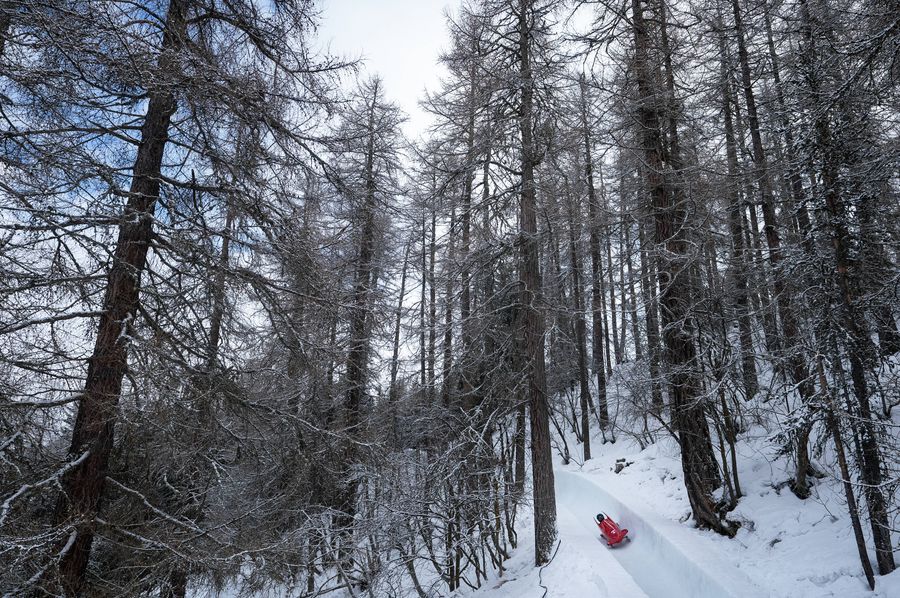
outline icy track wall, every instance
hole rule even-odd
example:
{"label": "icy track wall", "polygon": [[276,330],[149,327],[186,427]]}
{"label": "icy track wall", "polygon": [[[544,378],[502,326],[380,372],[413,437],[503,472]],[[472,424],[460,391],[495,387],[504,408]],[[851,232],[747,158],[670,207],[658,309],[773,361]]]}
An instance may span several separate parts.
{"label": "icy track wall", "polygon": [[637,503],[626,505],[591,480],[577,473],[557,469],[555,473],[558,507],[569,510],[588,526],[596,527],[592,519],[597,512],[606,512],[623,527],[628,529],[633,540],[610,549],[605,544],[597,529],[597,550],[609,550],[640,587],[652,598],[753,598],[767,596],[766,592],[754,584],[730,563],[718,557],[703,539],[676,523],[657,516],[647,508]]}

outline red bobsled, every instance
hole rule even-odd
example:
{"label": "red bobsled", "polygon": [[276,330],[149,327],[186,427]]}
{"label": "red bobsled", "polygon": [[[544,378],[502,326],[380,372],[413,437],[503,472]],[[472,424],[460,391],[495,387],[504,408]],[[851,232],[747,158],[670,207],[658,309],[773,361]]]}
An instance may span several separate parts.
{"label": "red bobsled", "polygon": [[604,513],[599,513],[595,518],[595,522],[598,526],[609,547],[615,546],[627,538],[628,529],[622,528],[613,520],[609,516]]}

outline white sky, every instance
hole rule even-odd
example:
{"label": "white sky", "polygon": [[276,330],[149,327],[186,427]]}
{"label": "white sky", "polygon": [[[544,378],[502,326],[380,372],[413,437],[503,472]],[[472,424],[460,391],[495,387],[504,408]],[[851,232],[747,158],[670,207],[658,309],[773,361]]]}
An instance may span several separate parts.
{"label": "white sky", "polygon": [[322,0],[322,19],[319,37],[321,45],[330,46],[331,53],[348,58],[365,58],[363,73],[379,74],[384,81],[387,96],[401,107],[410,119],[404,127],[406,134],[414,138],[418,137],[429,122],[428,116],[419,108],[418,102],[423,96],[424,89],[436,90],[442,70],[436,63],[440,52],[448,44],[444,15],[446,7],[456,8],[457,0]]}

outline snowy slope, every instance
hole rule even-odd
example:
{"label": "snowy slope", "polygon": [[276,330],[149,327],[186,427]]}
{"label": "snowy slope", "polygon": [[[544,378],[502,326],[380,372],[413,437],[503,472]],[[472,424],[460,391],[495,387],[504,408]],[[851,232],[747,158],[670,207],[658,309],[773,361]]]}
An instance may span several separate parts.
{"label": "snowy slope", "polygon": [[[862,574],[839,482],[828,477],[815,484],[812,497],[802,502],[782,485],[790,473],[790,463],[775,455],[767,431],[759,426],[745,431],[738,445],[738,465],[743,494],[738,507],[729,517],[743,524],[733,540],[694,528],[683,484],[677,444],[665,437],[643,450],[623,436],[615,443],[601,444],[599,436],[593,439],[594,458],[585,464],[563,464],[557,454],[555,467],[558,516],[559,544],[552,562],[539,570],[533,566],[533,531],[529,504],[522,505],[517,526],[520,542],[499,577],[496,573],[477,592],[466,589],[448,595],[445,585],[424,567],[419,577],[432,596],[512,598],[764,598],[900,598],[900,570],[887,577],[876,576],[876,592],[869,591]],[[609,549],[601,537],[592,516],[603,510],[629,530],[634,541]],[[835,470],[828,451],[817,460],[824,470]],[[228,591],[219,594],[198,592],[194,598],[238,596]],[[299,595],[299,590],[260,594],[267,597]],[[619,474],[614,473],[615,460],[624,458],[627,465]],[[575,456],[582,448],[569,438],[569,446]],[[328,594],[342,598],[348,594],[339,591]],[[411,586],[403,596],[415,597]]]}

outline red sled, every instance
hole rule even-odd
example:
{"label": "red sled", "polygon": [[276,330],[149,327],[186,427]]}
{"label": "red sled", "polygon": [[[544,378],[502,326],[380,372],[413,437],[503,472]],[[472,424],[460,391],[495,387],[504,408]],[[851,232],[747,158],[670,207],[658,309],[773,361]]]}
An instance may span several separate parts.
{"label": "red sled", "polygon": [[627,538],[628,530],[621,527],[605,513],[599,513],[595,518],[595,522],[598,526],[609,547],[615,546]]}

